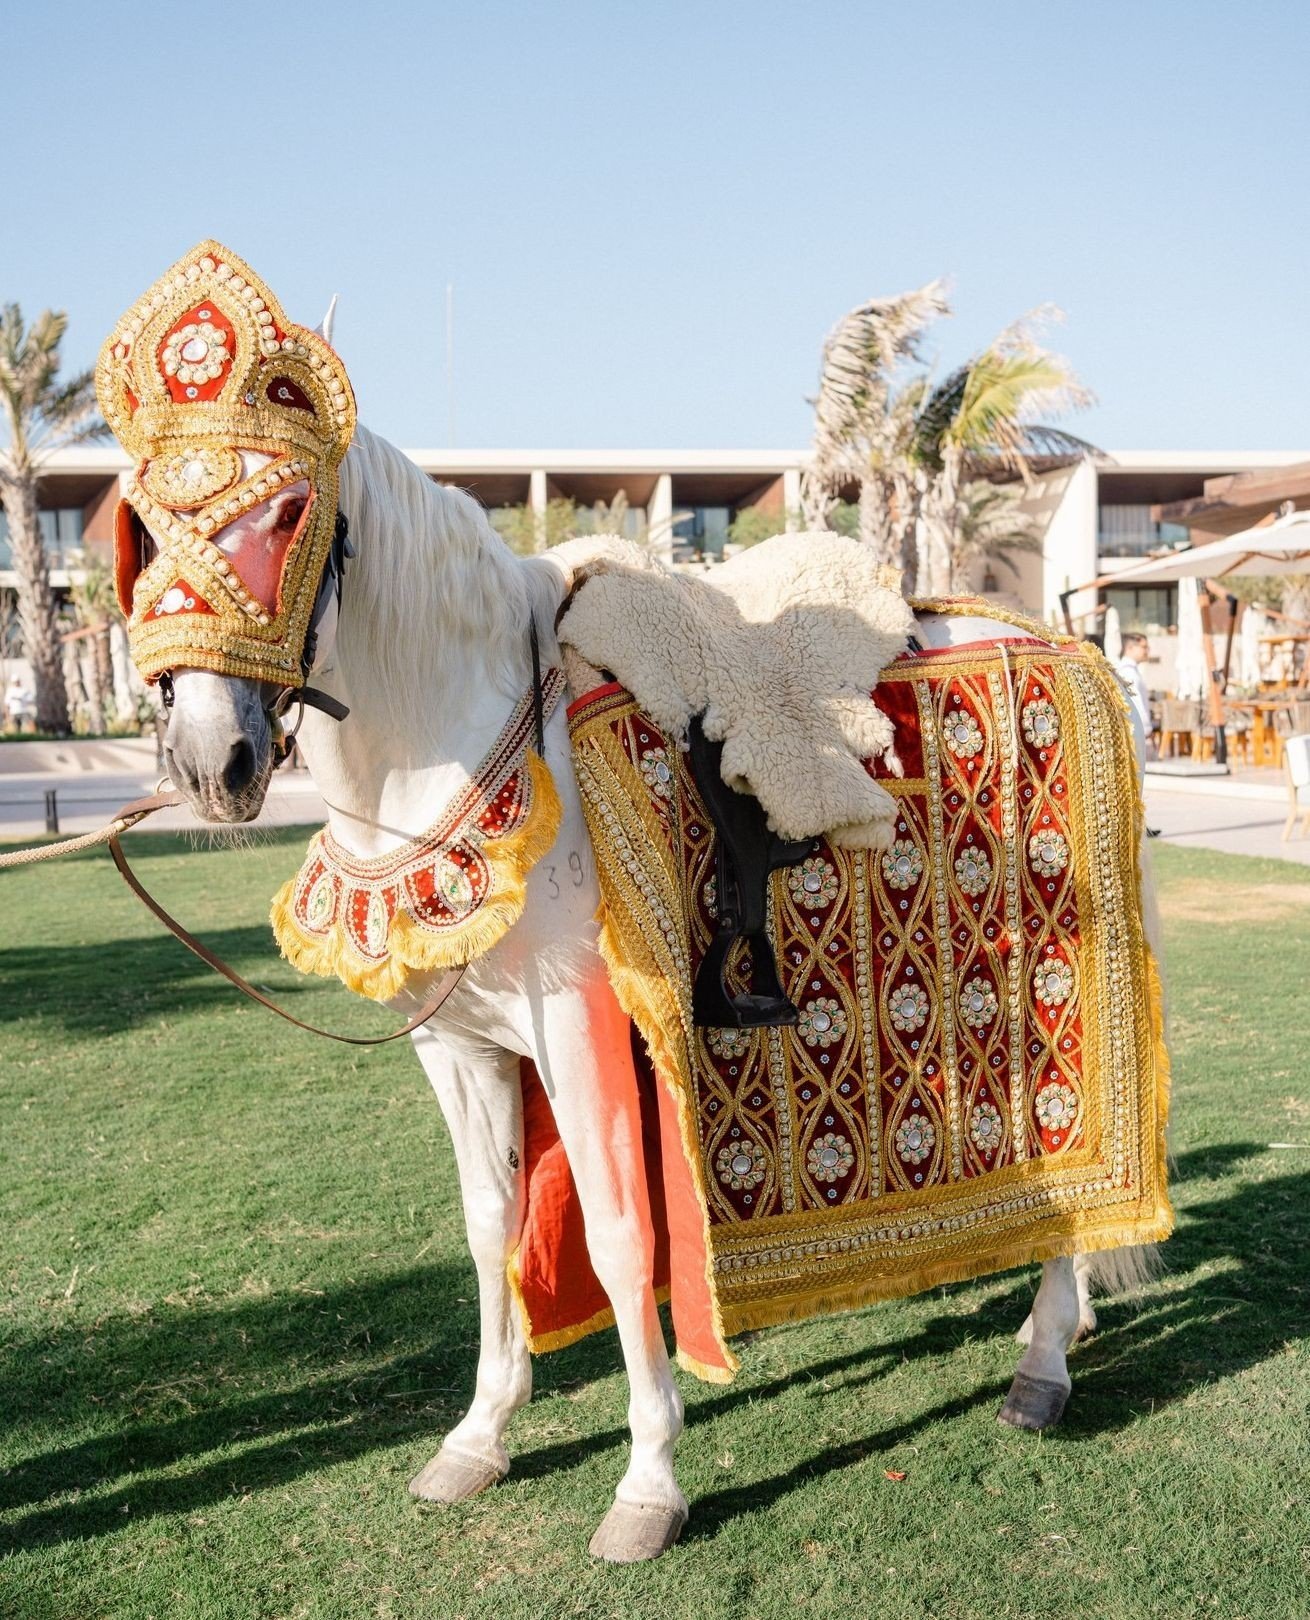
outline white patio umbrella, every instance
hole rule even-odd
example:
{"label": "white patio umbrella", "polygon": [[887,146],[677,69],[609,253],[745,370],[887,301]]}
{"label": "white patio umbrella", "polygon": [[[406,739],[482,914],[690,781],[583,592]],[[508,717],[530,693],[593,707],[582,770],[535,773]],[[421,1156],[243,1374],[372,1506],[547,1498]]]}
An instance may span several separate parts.
{"label": "white patio umbrella", "polygon": [[1258,687],[1262,677],[1260,638],[1267,633],[1269,621],[1265,613],[1257,605],[1249,604],[1242,613],[1237,640],[1235,678],[1240,685]]}
{"label": "white patio umbrella", "polygon": [[1178,601],[1178,631],[1175,658],[1175,695],[1181,699],[1199,699],[1206,695],[1208,686],[1198,585],[1196,577],[1185,577],[1179,580]]}
{"label": "white patio umbrella", "polygon": [[1106,610],[1104,621],[1103,644],[1106,657],[1113,664],[1117,664],[1122,657],[1123,651],[1122,629],[1119,611],[1110,605]]}
{"label": "white patio umbrella", "polygon": [[1284,517],[1199,546],[1148,559],[1105,578],[1101,583],[1167,582],[1189,578],[1223,578],[1230,575],[1264,575],[1310,573],[1310,511],[1295,511]]}

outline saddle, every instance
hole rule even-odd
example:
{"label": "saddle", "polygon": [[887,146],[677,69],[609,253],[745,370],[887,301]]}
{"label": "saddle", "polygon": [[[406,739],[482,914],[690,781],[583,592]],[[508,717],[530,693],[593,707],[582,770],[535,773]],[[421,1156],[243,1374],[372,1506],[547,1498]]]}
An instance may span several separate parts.
{"label": "saddle", "polygon": [[818,836],[845,847],[880,848],[890,844],[896,804],[865,764],[880,757],[895,771],[892,724],[877,706],[875,689],[882,672],[908,645],[914,616],[898,591],[899,573],[885,568],[859,543],[826,531],[776,536],[704,574],[674,573],[642,547],[609,535],[571,541],[546,554],[565,576],[566,599],[557,627],[564,656],[613,673],[662,733],[686,744],[695,781],[717,833],[719,924],[716,939],[696,978],[694,1020],[710,1027],[750,1028],[795,1023],[799,1014],[783,993],[764,925],[770,874],[803,859]]}

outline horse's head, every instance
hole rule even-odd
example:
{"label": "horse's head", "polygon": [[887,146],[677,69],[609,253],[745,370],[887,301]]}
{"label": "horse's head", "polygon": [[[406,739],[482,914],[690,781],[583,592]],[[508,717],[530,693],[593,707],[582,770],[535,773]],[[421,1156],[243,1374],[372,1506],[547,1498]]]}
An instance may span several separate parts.
{"label": "horse's head", "polygon": [[324,334],[294,325],[247,266],[219,244],[206,241],[177,263],[122,320],[101,351],[96,383],[104,418],[138,463],[117,515],[115,578],[136,665],[146,680],[159,683],[172,706],[165,746],[171,777],[199,815],[212,821],[240,822],[259,814],[274,760],[274,712],[306,681],[311,625],[338,528],[338,468],[355,428],[354,401],[346,375]]}

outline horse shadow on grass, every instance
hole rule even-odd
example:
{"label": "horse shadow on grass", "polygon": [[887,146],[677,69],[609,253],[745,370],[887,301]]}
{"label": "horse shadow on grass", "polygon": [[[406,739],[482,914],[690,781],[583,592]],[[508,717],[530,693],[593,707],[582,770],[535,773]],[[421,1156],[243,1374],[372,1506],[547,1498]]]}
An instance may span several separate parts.
{"label": "horse shadow on grass", "polygon": [[[214,1308],[181,1308],[160,1319],[115,1318],[93,1329],[65,1329],[0,1346],[0,1383],[6,1407],[29,1424],[83,1421],[87,1405],[183,1403],[182,1415],[131,1420],[100,1435],[27,1458],[0,1477],[0,1551],[90,1537],[121,1529],[126,1519],[193,1511],[247,1492],[281,1485],[346,1460],[404,1445],[433,1447],[470,1399],[478,1329],[470,1274],[458,1266],[426,1266],[308,1295],[280,1295]],[[1064,1425],[1050,1438],[1085,1438],[1122,1427],[1141,1409],[1181,1399],[1196,1387],[1264,1361],[1305,1330],[1310,1272],[1310,1172],[1273,1178],[1190,1203],[1167,1250],[1169,1287],[1098,1304],[1099,1330],[1073,1357],[1074,1394]],[[840,1391],[880,1378],[903,1359],[949,1355],[966,1340],[1009,1339],[1031,1304],[1030,1273],[965,1314],[955,1311],[931,1316],[909,1339],[861,1346],[781,1376],[753,1380],[748,1364],[736,1388],[703,1392],[689,1403],[688,1427],[779,1397],[803,1380],[822,1402],[825,1380],[840,1378]],[[1001,1401],[1010,1370],[972,1392],[804,1459],[770,1478],[698,1497],[688,1536],[703,1540],[743,1513],[760,1511],[823,1476],[858,1465],[939,1423]],[[537,1391],[560,1391],[616,1373],[622,1366],[614,1334],[602,1334],[536,1363]],[[627,1429],[616,1427],[516,1453],[512,1478],[523,1479],[574,1468],[627,1442]],[[1263,1146],[1236,1144],[1193,1151],[1177,1162],[1176,1184],[1225,1177]],[[1187,1275],[1216,1260],[1236,1263],[1181,1290]],[[252,1378],[282,1386],[242,1395]]]}
{"label": "horse shadow on grass", "polygon": [[[162,931],[157,935],[121,937],[108,943],[46,947],[17,946],[0,950],[0,1025],[38,1018],[52,1020],[69,1036],[119,1034],[166,1017],[176,1021],[189,1014],[244,1004],[242,996],[170,935]],[[268,924],[200,930],[199,938],[217,955],[257,979],[276,958],[276,947]],[[324,994],[322,985],[284,979],[275,992],[281,1001]]]}

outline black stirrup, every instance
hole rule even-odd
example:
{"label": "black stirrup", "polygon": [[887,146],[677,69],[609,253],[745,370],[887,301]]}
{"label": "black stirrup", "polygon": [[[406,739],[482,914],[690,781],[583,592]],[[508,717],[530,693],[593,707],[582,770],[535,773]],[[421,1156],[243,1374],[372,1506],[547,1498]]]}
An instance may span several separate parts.
{"label": "black stirrup", "polygon": [[[778,868],[795,865],[815,848],[811,841],[785,842],[768,828],[764,810],[755,797],[738,793],[723,783],[721,772],[722,742],[711,742],[704,733],[701,715],[689,724],[690,764],[701,796],[716,831],[716,867],[718,930],[698,969],[693,989],[693,1019],[695,1026],[743,1028],[796,1025],[799,1013],[782,989],[773,948],[766,931],[769,876]],[[749,989],[732,995],[726,979],[731,950],[740,939],[749,949]]]}

